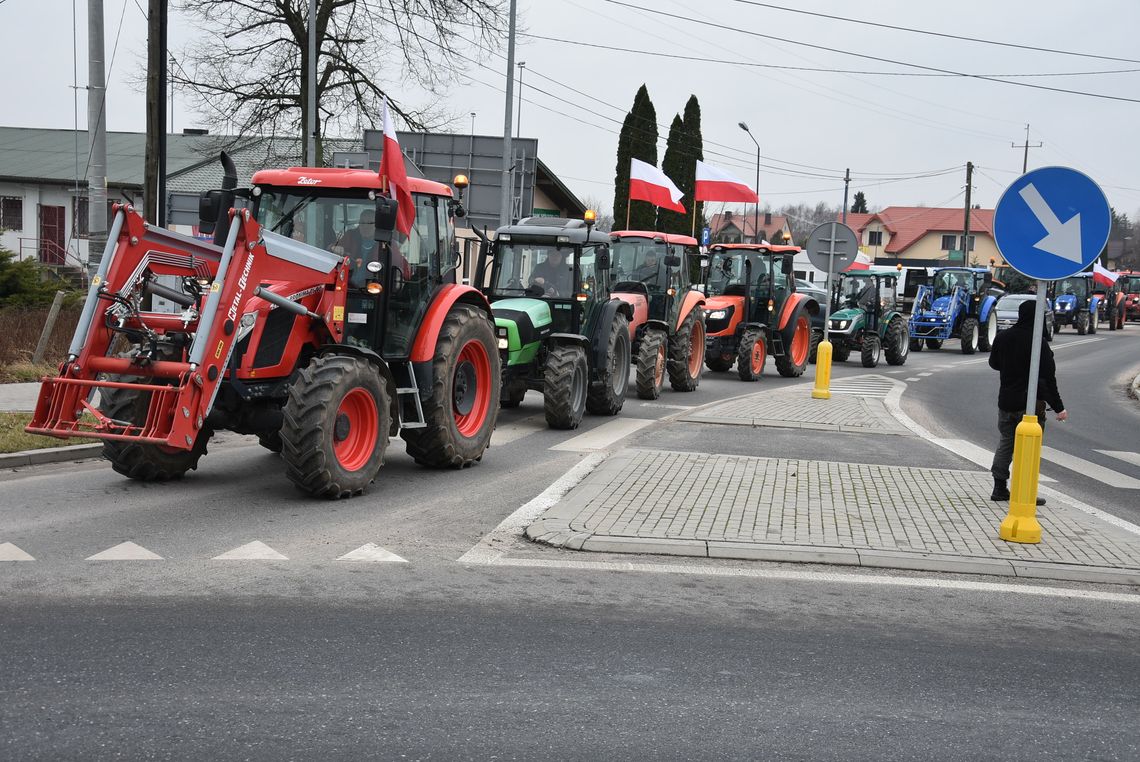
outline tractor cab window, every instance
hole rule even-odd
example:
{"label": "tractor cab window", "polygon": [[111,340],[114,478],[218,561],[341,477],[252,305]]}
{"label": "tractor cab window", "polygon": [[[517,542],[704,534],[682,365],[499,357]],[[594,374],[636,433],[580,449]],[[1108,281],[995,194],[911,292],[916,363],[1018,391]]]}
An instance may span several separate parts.
{"label": "tractor cab window", "polygon": [[938,274],[935,279],[935,286],[934,291],[935,297],[948,296],[954,293],[955,288],[962,288],[969,293],[970,289],[967,272],[959,272],[947,271]]}
{"label": "tractor cab window", "polygon": [[[714,252],[710,262],[708,294],[713,295],[743,295],[751,288],[756,296],[761,297],[768,293],[771,283],[768,258],[760,252],[727,250]],[[751,265],[751,282],[747,281],[748,269],[746,263]]]}
{"label": "tractor cab window", "polygon": [[664,258],[669,252],[669,248],[666,244],[643,238],[622,238],[613,244],[613,265],[616,281],[635,282],[644,284],[648,291],[664,291],[668,286]]}
{"label": "tractor cab window", "polygon": [[1062,280],[1056,284],[1056,293],[1058,296],[1065,295],[1073,295],[1079,297],[1083,297],[1087,295],[1088,291],[1088,278],[1070,277]]}
{"label": "tractor cab window", "polygon": [[386,357],[405,357],[410,354],[417,330],[430,301],[429,296],[435,285],[432,279],[432,262],[438,262],[448,248],[439,225],[438,197],[422,194],[413,194],[416,213],[409,235],[395,234],[392,241],[389,278],[390,286],[387,296],[387,320],[383,340],[382,354]]}
{"label": "tractor cab window", "polygon": [[523,297],[570,299],[573,293],[573,269],[574,247],[565,244],[560,246],[544,243],[502,243],[496,245],[492,288],[494,294]]}

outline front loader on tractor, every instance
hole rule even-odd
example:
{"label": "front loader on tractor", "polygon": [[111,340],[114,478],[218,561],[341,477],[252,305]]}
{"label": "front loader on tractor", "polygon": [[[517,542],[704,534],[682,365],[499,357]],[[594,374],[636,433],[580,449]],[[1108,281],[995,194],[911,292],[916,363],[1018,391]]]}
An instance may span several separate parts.
{"label": "front loader on tractor", "polygon": [[[485,241],[476,281],[485,284],[495,322],[502,369],[502,407],[517,407],[530,389],[543,394],[545,419],[552,429],[577,429],[586,411],[601,415],[615,415],[622,409],[629,378],[631,351],[629,324],[634,312],[628,303],[610,298],[610,235],[595,231],[591,222],[575,219],[532,217],[498,230],[493,241]],[[490,278],[485,277],[489,260]]]}
{"label": "front loader on tractor", "polygon": [[909,323],[910,351],[920,351],[924,348],[939,349],[945,341],[954,338],[960,339],[962,354],[974,354],[979,350],[989,352],[997,333],[996,297],[989,293],[993,275],[986,268],[948,267],[935,270],[932,278],[933,284],[919,286]]}
{"label": "front loader on tractor", "polygon": [[1102,297],[1095,293],[1096,285],[1090,272],[1081,272],[1053,283],[1054,298],[1055,331],[1060,333],[1062,326],[1071,325],[1079,335],[1095,334],[1099,326],[1099,307]]}
{"label": "front loader on tractor", "polygon": [[704,295],[691,287],[689,260],[699,258],[698,242],[692,237],[648,231],[619,231],[611,234],[611,260],[613,264],[614,297],[631,305],[633,313],[630,329],[636,368],[636,390],[640,399],[658,399],[667,375],[673,391],[692,392],[698,387],[705,356]]}
{"label": "front loader on tractor", "polygon": [[797,292],[792,262],[800,247],[750,243],[746,244],[719,244],[712,247],[709,265],[705,271],[707,344],[705,363],[713,371],[728,371],[736,362],[739,379],[752,382],[760,377],[768,355],[774,358],[780,376],[795,377],[802,375],[807,366],[811,340],[811,318],[822,309],[816,300]]}
{"label": "front loader on tractor", "polygon": [[898,309],[896,299],[897,269],[872,269],[840,273],[833,301],[833,308],[829,320],[829,339],[833,346],[834,361],[846,361],[852,352],[858,352],[863,367],[875,368],[884,354],[888,364],[897,366],[905,364],[909,351],[909,339],[906,319]]}
{"label": "front loader on tractor", "polygon": [[[130,207],[117,205],[105,255],[93,280],[66,360],[55,378],[45,378],[29,432],[60,437],[87,436],[104,439],[104,454],[118,473],[149,482],[177,478],[197,466],[214,431],[224,429],[255,436],[284,460],[287,476],[302,492],[330,499],[360,494],[378,474],[390,437],[400,434],[417,463],[437,467],[463,467],[479,461],[488,445],[498,411],[499,363],[489,305],[477,290],[454,283],[451,215],[461,212],[446,185],[409,178],[417,215],[409,237],[394,232],[397,202],[382,195],[378,174],[362,170],[307,168],[259,171],[248,191],[237,191],[232,162],[224,155],[226,189],[202,194],[202,228],[217,222],[213,244],[149,225]],[[147,294],[178,304],[180,313],[147,310]],[[247,198],[248,207],[232,209],[236,196]]]}

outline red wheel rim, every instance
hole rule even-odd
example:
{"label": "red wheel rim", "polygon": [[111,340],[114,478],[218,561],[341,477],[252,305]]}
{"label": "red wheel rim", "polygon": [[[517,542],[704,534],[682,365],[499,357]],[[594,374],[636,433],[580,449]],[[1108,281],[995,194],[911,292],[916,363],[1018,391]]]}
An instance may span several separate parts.
{"label": "red wheel rim", "polygon": [[663,385],[664,376],[666,361],[666,348],[663,344],[659,344],[657,355],[655,362],[654,374],[655,383],[658,387]]}
{"label": "red wheel rim", "polygon": [[690,350],[689,371],[690,377],[695,377],[700,373],[701,367],[704,361],[705,347],[705,332],[704,325],[700,322],[696,320],[690,335]]}
{"label": "red wheel rim", "polygon": [[470,437],[478,433],[487,418],[491,399],[491,372],[489,355],[484,345],[475,339],[466,343],[460,352],[453,379],[453,414],[457,429],[462,436]]}
{"label": "red wheel rim", "polygon": [[753,345],[751,356],[751,366],[753,374],[758,376],[761,375],[765,362],[766,357],[765,352],[765,345],[763,339],[758,338]]}
{"label": "red wheel rim", "polygon": [[800,315],[797,319],[791,344],[791,354],[792,360],[795,365],[802,365],[806,362],[810,344],[810,333],[808,320],[806,316]]}
{"label": "red wheel rim", "polygon": [[375,449],[379,428],[379,417],[376,401],[368,391],[361,387],[356,387],[346,394],[338,407],[333,434],[334,439],[333,446],[335,457],[342,468],[347,471],[356,471],[363,467],[370,459]]}

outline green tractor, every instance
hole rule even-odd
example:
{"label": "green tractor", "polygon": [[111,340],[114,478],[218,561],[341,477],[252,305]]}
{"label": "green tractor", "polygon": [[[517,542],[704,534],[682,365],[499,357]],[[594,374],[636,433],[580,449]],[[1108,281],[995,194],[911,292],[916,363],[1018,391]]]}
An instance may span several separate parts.
{"label": "green tractor", "polygon": [[[577,429],[585,412],[615,416],[622,408],[629,380],[631,356],[630,323],[633,316],[631,305],[611,297],[609,235],[592,230],[592,221],[534,216],[498,230],[494,240],[485,243],[477,277],[491,303],[502,367],[501,407],[518,407],[528,390],[542,392],[547,425],[557,429]],[[489,279],[485,276],[489,257],[491,266]]]}
{"label": "green tractor", "polygon": [[841,273],[833,296],[832,311],[829,321],[829,339],[833,346],[833,360],[846,361],[852,352],[859,352],[863,368],[876,368],[884,354],[889,365],[904,365],[909,353],[909,340],[907,320],[898,309],[896,291],[898,272],[894,269],[872,268],[864,270]]}

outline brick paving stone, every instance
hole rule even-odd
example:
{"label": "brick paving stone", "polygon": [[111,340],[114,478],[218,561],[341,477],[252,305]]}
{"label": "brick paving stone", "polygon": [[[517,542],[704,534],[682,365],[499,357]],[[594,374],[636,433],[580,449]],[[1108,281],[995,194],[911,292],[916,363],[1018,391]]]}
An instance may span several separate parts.
{"label": "brick paving stone", "polygon": [[810,386],[803,385],[798,387],[758,393],[700,409],[684,416],[680,420],[692,422],[755,426],[775,426],[809,428],[825,430],[910,435],[910,431],[900,424],[891,414],[881,398],[836,393],[830,400],[815,400],[810,397]]}

